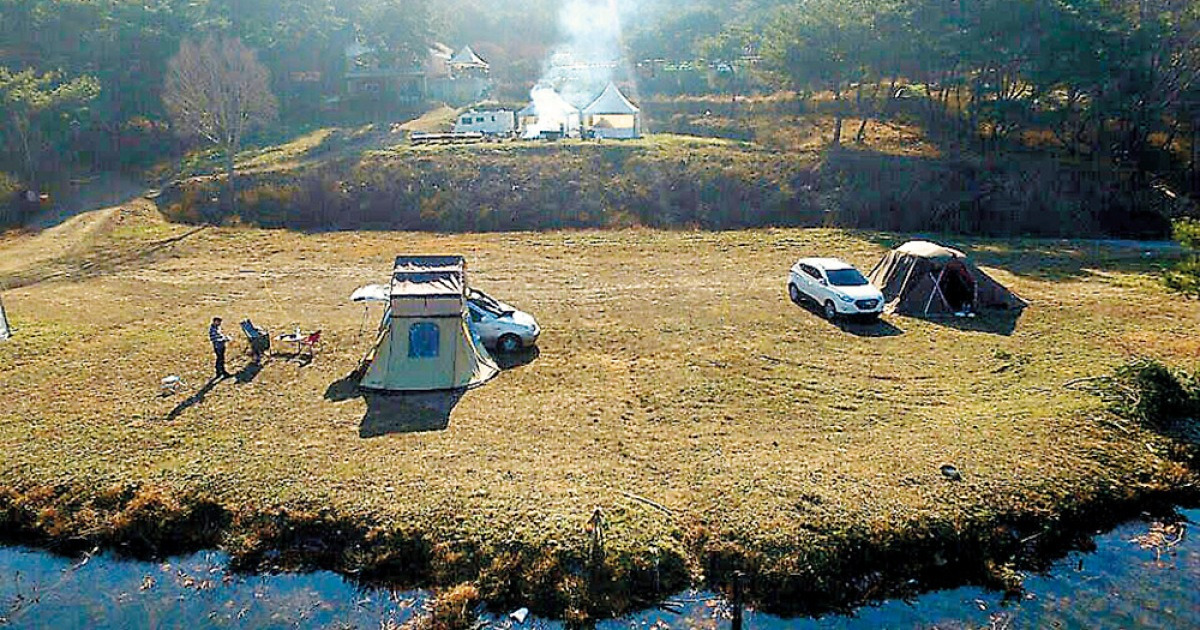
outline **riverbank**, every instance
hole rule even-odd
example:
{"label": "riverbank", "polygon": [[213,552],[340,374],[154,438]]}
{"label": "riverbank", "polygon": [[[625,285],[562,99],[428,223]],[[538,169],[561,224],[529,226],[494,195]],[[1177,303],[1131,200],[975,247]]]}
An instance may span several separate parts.
{"label": "riverbank", "polygon": [[[409,628],[429,618],[436,596],[427,590],[399,591],[363,586],[330,573],[251,575],[231,571],[225,554],[206,552],[143,563],[102,553],[67,558],[28,548],[0,548],[0,623],[15,629],[38,626],[38,619],[53,618],[62,630],[108,627],[149,627],[164,619],[186,617],[194,628],[289,626],[360,628]],[[744,628],[757,629],[924,627],[980,628],[987,627],[1127,627],[1172,629],[1200,626],[1200,609],[1191,604],[1200,582],[1200,552],[1197,541],[1185,533],[1200,520],[1200,510],[1192,509],[1173,515],[1143,516],[1093,538],[1086,549],[1071,553],[1042,572],[1027,577],[1025,591],[1019,599],[976,587],[965,587],[880,602],[847,615],[833,615],[815,619],[780,618],[751,608],[743,610]],[[734,608],[717,592],[689,591],[674,595],[658,607],[596,624],[598,630],[644,627],[728,628]],[[466,615],[485,627],[561,628],[566,624],[530,615],[521,623],[506,610],[469,610]]]}
{"label": "riverbank", "polygon": [[[1072,379],[1106,374],[1135,354],[1184,365],[1200,356],[1198,306],[1162,290],[1154,257],[1100,245],[967,241],[982,266],[1033,304],[1018,320],[977,319],[937,322],[895,317],[875,326],[834,326],[787,302],[785,271],[801,255],[838,255],[869,269],[893,237],[828,230],[552,232],[446,236],[387,232],[304,235],[285,231],[196,228],[165,223],[148,203],[121,208],[55,258],[26,266],[6,253],[41,250],[40,235],[16,236],[0,244],[5,305],[18,335],[0,351],[0,524],[23,539],[58,548],[100,545],[145,554],[220,546],[239,568],[327,568],[362,577],[449,587],[470,582],[486,601],[575,619],[610,614],[653,602],[692,584],[727,585],[736,570],[750,574],[750,598],[770,611],[827,608],[934,573],[1003,584],[1016,551],[1114,509],[1157,497],[1170,499],[1196,482],[1170,438],[1109,416],[1099,399],[1062,386]],[[516,358],[494,383],[448,401],[362,398],[347,378],[369,346],[377,313],[347,302],[355,286],[385,280],[395,253],[462,252],[470,261],[473,285],[536,315],[545,330],[538,352]],[[275,331],[323,329],[324,343],[314,362],[303,366],[276,356],[259,371],[237,356],[238,379],[210,385],[205,325],[214,314],[233,324],[246,316]],[[161,397],[157,383],[171,373],[188,383],[177,396]],[[955,465],[963,480],[948,481],[938,468]]]}

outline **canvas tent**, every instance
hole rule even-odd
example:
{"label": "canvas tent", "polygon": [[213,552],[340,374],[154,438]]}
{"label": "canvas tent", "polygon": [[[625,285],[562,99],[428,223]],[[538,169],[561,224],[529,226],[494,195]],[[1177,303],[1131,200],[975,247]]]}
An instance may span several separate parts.
{"label": "canvas tent", "polygon": [[[366,365],[360,384],[363,389],[392,392],[452,390],[479,386],[498,374],[499,369],[470,329],[466,306],[467,294],[466,267],[464,259],[458,256],[406,256],[397,258],[387,296],[388,308],[381,323],[375,346],[365,360]],[[355,300],[368,299],[378,291],[356,292]]]}
{"label": "canvas tent", "polygon": [[885,310],[890,313],[924,316],[950,315],[992,309],[1022,309],[1028,304],[976,267],[963,252],[925,241],[911,241],[890,252],[874,267],[869,276],[870,281],[882,291],[886,304]]}
{"label": "canvas tent", "polygon": [[640,110],[629,101],[615,84],[610,82],[602,94],[583,110],[584,125],[590,129],[596,137],[629,139],[641,137],[641,121]]}
{"label": "canvas tent", "polygon": [[581,119],[580,111],[568,102],[553,88],[545,86],[537,86],[531,91],[531,103],[516,114],[519,129],[523,138],[532,139],[550,136],[573,137],[578,135]]}
{"label": "canvas tent", "polygon": [[3,301],[0,299],[0,341],[8,340],[11,336],[11,329],[9,325],[4,307]]}
{"label": "canvas tent", "polygon": [[489,64],[476,54],[468,44],[449,60],[450,67],[458,71],[469,70],[482,70],[486,71],[490,68]]}

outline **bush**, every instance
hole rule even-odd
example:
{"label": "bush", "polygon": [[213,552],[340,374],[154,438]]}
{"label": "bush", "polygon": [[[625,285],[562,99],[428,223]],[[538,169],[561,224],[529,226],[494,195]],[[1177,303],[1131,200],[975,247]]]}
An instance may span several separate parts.
{"label": "bush", "polygon": [[[1200,298],[1200,255],[1194,253],[1189,258],[1176,265],[1165,273],[1164,282],[1169,289],[1191,297]],[[1182,219],[1175,222],[1173,228],[1173,238],[1186,248],[1195,252],[1200,249],[1200,220],[1194,219]]]}
{"label": "bush", "polygon": [[4,172],[0,172],[0,228],[19,224],[26,218],[24,206],[18,196],[24,187],[18,179]]}
{"label": "bush", "polygon": [[1182,422],[1193,423],[1200,417],[1200,373],[1187,373],[1181,370],[1173,370],[1157,361],[1141,359],[1128,363],[1117,370],[1106,393],[1113,411],[1119,415],[1160,428],[1172,428]]}

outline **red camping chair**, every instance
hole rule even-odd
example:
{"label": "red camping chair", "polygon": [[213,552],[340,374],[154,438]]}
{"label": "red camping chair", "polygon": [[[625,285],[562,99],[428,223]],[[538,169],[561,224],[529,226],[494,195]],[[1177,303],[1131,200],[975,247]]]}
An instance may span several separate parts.
{"label": "red camping chair", "polygon": [[300,339],[301,354],[307,353],[307,355],[311,358],[315,357],[316,348],[321,340],[322,332],[321,330],[317,330],[301,340]]}

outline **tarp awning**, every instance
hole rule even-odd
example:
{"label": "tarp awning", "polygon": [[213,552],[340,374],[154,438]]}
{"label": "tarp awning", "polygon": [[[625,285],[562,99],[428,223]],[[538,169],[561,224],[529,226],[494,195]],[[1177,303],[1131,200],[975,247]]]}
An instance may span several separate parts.
{"label": "tarp awning", "polygon": [[370,285],[358,288],[351,294],[351,300],[356,303],[373,302],[387,302],[390,298],[390,287],[376,284],[377,285]]}

